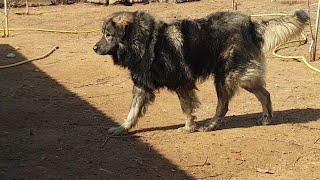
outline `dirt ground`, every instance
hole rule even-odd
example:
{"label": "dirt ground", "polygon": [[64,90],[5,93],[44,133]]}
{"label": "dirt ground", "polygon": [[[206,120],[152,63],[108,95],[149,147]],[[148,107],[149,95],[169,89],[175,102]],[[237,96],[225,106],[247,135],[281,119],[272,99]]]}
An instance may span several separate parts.
{"label": "dirt ground", "polygon": [[[0,179],[224,179],[320,179],[320,74],[312,71],[298,61],[282,61],[268,54],[267,88],[272,95],[274,114],[274,124],[269,126],[255,126],[255,120],[260,117],[261,106],[253,95],[240,90],[231,102],[226,123],[218,130],[213,132],[185,134],[177,133],[176,128],[183,126],[184,120],[176,95],[166,90],[161,90],[157,95],[155,103],[151,105],[146,115],[132,131],[129,136],[106,139],[108,128],[119,124],[127,115],[131,98],[132,84],[127,71],[113,65],[111,58],[96,55],[92,50],[92,46],[100,37],[100,33],[82,34],[63,34],[32,32],[12,32],[10,38],[0,38],[0,65],[11,63],[40,56],[56,45],[61,48],[45,59],[13,68],[0,70]],[[105,16],[113,12],[124,10],[132,11],[139,10],[148,11],[161,20],[170,20],[176,18],[192,18],[201,17],[215,11],[230,10],[232,2],[225,0],[200,0],[202,1],[182,4],[136,4],[132,6],[100,6],[85,4],[31,8],[28,16],[15,14],[25,9],[11,9],[10,14],[10,25],[13,29],[22,27],[79,30],[99,29]],[[287,13],[299,8],[306,9],[306,1],[290,4],[279,1],[270,3],[270,0],[253,0],[251,1],[239,1],[239,11],[249,14],[274,13]],[[197,113],[198,121],[203,121],[213,116],[217,102],[212,79],[199,85],[198,95],[202,104]],[[298,54],[307,55],[308,44],[281,51],[282,54]],[[312,16],[315,17],[316,1],[312,1]],[[16,58],[5,58],[10,51],[17,54]],[[320,67],[319,61],[312,64]]]}

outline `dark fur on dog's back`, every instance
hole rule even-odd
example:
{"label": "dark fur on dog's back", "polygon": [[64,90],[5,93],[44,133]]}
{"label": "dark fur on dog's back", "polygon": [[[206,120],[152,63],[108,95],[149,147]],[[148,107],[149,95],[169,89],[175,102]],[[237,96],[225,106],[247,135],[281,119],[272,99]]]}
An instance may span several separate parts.
{"label": "dark fur on dog's back", "polygon": [[[108,17],[103,26],[104,37],[93,47],[96,52],[103,55],[107,54],[112,55],[115,64],[128,68],[135,86],[141,89],[142,94],[150,94],[145,97],[153,97],[153,92],[160,88],[167,88],[177,92],[181,102],[182,108],[189,118],[193,119],[191,114],[198,103],[193,91],[196,87],[197,80],[202,80],[212,75],[214,76],[218,99],[218,105],[217,112],[218,116],[224,116],[227,110],[228,102],[235,92],[238,86],[242,87],[255,94],[263,104],[265,118],[271,118],[272,110],[269,94],[264,88],[265,59],[263,49],[267,50],[295,36],[302,31],[308,18],[303,11],[297,11],[294,15],[261,23],[253,22],[249,16],[234,12],[219,12],[200,19],[186,19],[167,22],[155,20],[150,14],[143,12],[119,12]],[[140,105],[143,109],[153,98]],[[132,123],[123,128],[127,129],[136,123]],[[270,28],[276,28],[275,32]],[[134,114],[134,110],[128,114]]]}
{"label": "dark fur on dog's back", "polygon": [[162,87],[166,87],[172,90],[186,86],[194,86],[195,80],[201,78],[205,78],[212,74],[220,76],[238,69],[240,73],[245,71],[242,68],[248,64],[248,59],[257,60],[256,56],[262,53],[261,48],[264,42],[263,35],[257,30],[260,25],[251,21],[250,17],[239,13],[231,12],[220,12],[212,14],[204,18],[192,20],[185,19],[167,23],[161,21],[157,21],[149,14],[142,12],[136,12],[132,13],[126,12],[121,12],[133,16],[133,23],[128,26],[129,32],[123,41],[124,47],[120,48],[118,53],[111,54],[116,64],[129,68],[134,82],[149,89],[157,89]]}
{"label": "dark fur on dog's back", "polygon": [[[205,78],[212,74],[223,75],[237,68],[246,61],[244,56],[256,56],[262,43],[262,36],[255,31],[255,24],[251,22],[249,17],[238,13],[227,12],[215,13],[205,18],[193,20],[180,20],[169,23],[154,20],[152,16],[143,12],[134,12],[135,21],[132,26],[132,32],[127,41],[126,50],[121,53],[113,54],[113,58],[115,63],[129,68],[134,82],[139,85],[149,89],[157,89],[162,87],[166,87],[172,90],[186,86],[195,86],[195,81],[200,78]],[[245,54],[243,52],[248,48],[251,50]]]}

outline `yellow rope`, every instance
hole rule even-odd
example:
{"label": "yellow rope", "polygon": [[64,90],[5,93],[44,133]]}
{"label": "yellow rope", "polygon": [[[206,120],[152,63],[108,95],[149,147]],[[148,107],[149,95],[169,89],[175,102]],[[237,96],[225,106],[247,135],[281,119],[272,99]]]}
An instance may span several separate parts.
{"label": "yellow rope", "polygon": [[54,47],[47,53],[46,54],[36,58],[32,59],[19,62],[7,65],[0,66],[0,69],[10,68],[13,67],[24,64],[30,62],[43,59],[47,57],[52,54],[55,50],[60,49],[58,48],[60,47],[56,46]]}
{"label": "yellow rope", "polygon": [[[96,30],[80,31],[64,30],[47,29],[35,28],[37,29],[29,28],[12,28],[8,30],[11,31],[21,31],[38,32],[46,32],[63,33],[78,34],[91,33],[98,32],[101,30]],[[0,29],[0,31],[5,31],[1,29]]]}

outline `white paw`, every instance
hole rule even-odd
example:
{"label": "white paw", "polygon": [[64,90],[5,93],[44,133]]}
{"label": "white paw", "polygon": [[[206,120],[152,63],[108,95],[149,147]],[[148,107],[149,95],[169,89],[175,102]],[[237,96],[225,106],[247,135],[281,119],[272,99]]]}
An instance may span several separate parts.
{"label": "white paw", "polygon": [[112,135],[122,135],[127,134],[127,129],[125,129],[125,128],[121,126],[116,126],[118,127],[113,127],[108,130],[108,133]]}
{"label": "white paw", "polygon": [[186,126],[178,128],[177,131],[180,133],[190,133],[195,132],[196,128],[196,127],[194,124],[193,126],[187,127]]}

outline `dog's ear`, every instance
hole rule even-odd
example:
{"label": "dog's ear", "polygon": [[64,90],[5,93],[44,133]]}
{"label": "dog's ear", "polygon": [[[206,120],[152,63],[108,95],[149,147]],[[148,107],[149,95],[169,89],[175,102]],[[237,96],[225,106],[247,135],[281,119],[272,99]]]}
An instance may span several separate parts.
{"label": "dog's ear", "polygon": [[126,29],[129,25],[133,23],[134,19],[134,14],[130,12],[125,12],[121,13],[113,17],[112,20],[115,26],[123,30],[123,31],[126,30]]}
{"label": "dog's ear", "polygon": [[132,13],[123,13],[119,14],[120,15],[114,17],[113,20],[114,21],[116,25],[121,26],[125,26],[131,24],[129,23],[133,23],[133,20],[134,18]]}

